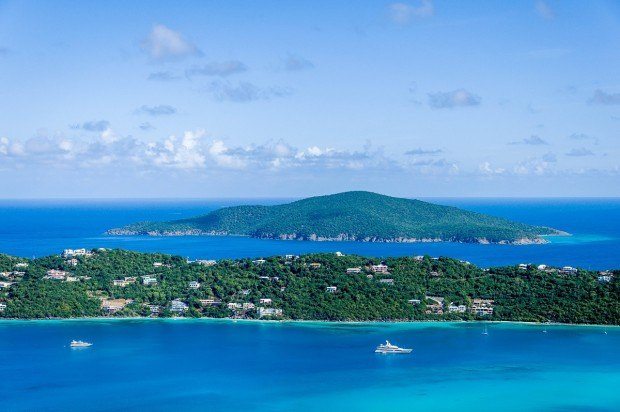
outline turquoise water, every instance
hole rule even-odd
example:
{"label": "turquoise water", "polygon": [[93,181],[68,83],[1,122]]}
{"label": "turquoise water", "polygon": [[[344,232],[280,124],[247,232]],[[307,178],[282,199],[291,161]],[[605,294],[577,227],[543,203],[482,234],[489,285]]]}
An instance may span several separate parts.
{"label": "turquoise water", "polygon": [[[442,411],[498,410],[511,411],[620,410],[620,328],[562,326],[544,326],[513,324],[490,324],[487,335],[482,335],[483,325],[476,323],[361,324],[280,323],[198,320],[70,320],[66,321],[0,321],[0,396],[3,410],[86,410],[109,411],[125,409],[142,410],[219,410],[277,411],[310,410],[410,411],[420,409]],[[374,347],[386,339],[414,350],[411,355],[379,355],[373,353]],[[84,339],[95,343],[90,349],[72,349],[67,346],[71,339]]]}
{"label": "turquoise water", "polygon": [[214,259],[341,251],[369,256],[394,256],[428,254],[432,256],[447,256],[467,260],[484,267],[524,263],[542,263],[558,266],[568,265],[594,269],[620,268],[620,203],[620,199],[430,199],[434,202],[503,217],[526,223],[549,226],[569,232],[574,235],[567,237],[550,237],[552,244],[523,246],[438,243],[395,244],[391,243],[330,242],[313,242],[262,240],[240,237],[120,237],[102,235],[107,229],[138,221],[151,220],[169,220],[198,215],[223,206],[252,203],[273,204],[288,201],[284,199],[239,200],[106,200],[82,200],[0,201],[0,253],[29,257],[58,253],[65,248],[94,247],[122,248],[147,252],[165,252],[193,258]]}

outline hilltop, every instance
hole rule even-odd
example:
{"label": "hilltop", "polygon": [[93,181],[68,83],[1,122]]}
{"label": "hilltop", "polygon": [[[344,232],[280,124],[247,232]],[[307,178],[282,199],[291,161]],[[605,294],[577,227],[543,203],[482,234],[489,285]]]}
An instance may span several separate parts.
{"label": "hilltop", "polygon": [[392,197],[364,191],[356,191],[324,196],[312,197],[286,204],[271,206],[256,205],[225,207],[201,216],[165,222],[139,222],[121,228],[111,229],[106,233],[114,235],[242,235],[260,238],[293,240],[334,241],[401,242],[427,242],[444,241],[478,243],[511,243],[515,244],[546,243],[540,235],[552,235],[562,233],[555,229],[525,224],[483,214],[417,200]]}

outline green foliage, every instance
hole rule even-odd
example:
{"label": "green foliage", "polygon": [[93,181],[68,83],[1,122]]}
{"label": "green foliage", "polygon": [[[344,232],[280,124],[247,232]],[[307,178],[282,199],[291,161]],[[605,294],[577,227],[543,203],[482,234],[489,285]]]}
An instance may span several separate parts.
{"label": "green foliage", "polygon": [[291,203],[274,206],[240,206],[223,208],[199,217],[168,222],[145,222],[133,224],[121,229],[112,229],[109,233],[120,234],[225,234],[244,235],[261,238],[278,238],[312,240],[319,238],[329,239],[375,241],[405,241],[411,239],[433,239],[462,242],[512,242],[524,239],[533,239],[541,235],[558,233],[553,229],[528,225],[456,208],[414,200],[391,197],[368,192],[346,192],[339,194],[309,198]]}
{"label": "green foliage", "polygon": [[[556,270],[542,271],[532,267],[524,270],[511,266],[486,270],[449,258],[432,259],[428,257],[418,260],[408,257],[388,258],[383,261],[389,266],[389,274],[372,274],[369,268],[382,260],[357,256],[337,256],[333,254],[305,255],[289,261],[282,257],[268,257],[263,264],[255,264],[249,259],[223,260],[212,266],[190,263],[179,257],[160,254],[147,254],[120,250],[98,251],[91,257],[80,257],[77,267],[69,267],[58,255],[29,261],[25,275],[7,290],[1,291],[0,298],[7,306],[0,316],[12,318],[29,318],[102,316],[101,299],[129,299],[134,301],[112,316],[150,316],[147,304],[161,306],[160,316],[171,316],[170,301],[179,299],[188,304],[189,309],[183,316],[229,317],[233,315],[226,303],[253,303],[258,307],[260,298],[272,298],[271,307],[283,309],[284,318],[316,320],[424,320],[482,319],[524,321],[552,321],[574,323],[620,324],[620,271],[611,272],[616,276],[610,283],[597,282],[597,272],[579,271],[575,274],[564,274]],[[480,318],[471,313],[426,314],[426,295],[444,297],[446,303],[470,305],[474,298],[494,299],[493,316]],[[66,269],[81,280],[76,283],[42,279],[48,269]],[[158,284],[147,286],[138,281],[125,287],[113,286],[113,279],[151,275],[157,278]],[[0,255],[0,267],[5,271],[11,270],[15,263],[26,260]],[[203,307],[198,301],[210,298],[221,301],[221,306]],[[250,310],[236,315],[251,318],[257,317],[256,311]],[[201,287],[194,291],[187,286],[190,281],[200,281]],[[362,267],[360,274],[346,274],[346,268]],[[384,278],[394,279],[393,285],[378,282]],[[408,303],[409,299],[421,299],[419,306]],[[327,286],[337,286],[334,294],[326,291]],[[320,263],[320,267],[312,267],[310,263]]]}

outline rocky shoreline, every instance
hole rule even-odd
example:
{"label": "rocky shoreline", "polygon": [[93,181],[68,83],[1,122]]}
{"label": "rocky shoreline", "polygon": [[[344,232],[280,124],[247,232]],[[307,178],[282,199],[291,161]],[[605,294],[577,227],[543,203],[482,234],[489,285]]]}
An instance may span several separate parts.
{"label": "rocky shoreline", "polygon": [[[315,241],[319,242],[326,241],[332,242],[345,241],[388,243],[435,243],[444,242],[486,244],[515,245],[537,245],[550,243],[544,238],[539,236],[530,238],[526,237],[514,240],[491,241],[485,238],[477,238],[470,240],[464,240],[456,238],[442,239],[444,238],[421,238],[399,237],[393,238],[371,237],[360,237],[344,233],[337,236],[322,236],[315,234],[306,235],[292,234],[268,234],[248,235],[234,234],[224,231],[205,231],[198,229],[157,230],[147,231],[133,230],[125,228],[117,228],[106,231],[106,235],[121,236],[135,236],[139,235],[156,236],[243,236],[261,239],[280,240]],[[556,235],[568,235],[567,233],[561,232]]]}

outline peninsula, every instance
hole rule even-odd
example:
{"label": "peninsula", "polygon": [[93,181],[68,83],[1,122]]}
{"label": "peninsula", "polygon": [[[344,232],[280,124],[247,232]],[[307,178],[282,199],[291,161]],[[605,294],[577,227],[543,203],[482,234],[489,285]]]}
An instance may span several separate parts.
{"label": "peninsula", "polygon": [[416,256],[379,259],[339,253],[276,256],[251,259],[189,261],[179,256],[103,249],[90,250],[78,249],[34,260],[0,255],[0,318],[65,318],[106,316],[117,317],[191,317],[352,321],[490,320],[578,323],[620,324],[620,270],[597,272],[565,266],[560,268],[528,264],[483,269],[467,262],[444,257]]}
{"label": "peninsula", "polygon": [[483,214],[417,200],[392,197],[364,191],[355,191],[324,196],[312,197],[286,204],[271,206],[239,206],[222,208],[202,216],[165,222],[141,222],[106,231],[112,235],[141,235],[164,236],[199,235],[239,235],[270,239],[324,241],[405,242],[437,242],[442,241],[476,243],[521,244],[546,243],[542,235],[555,235],[563,233],[555,229],[525,224]]}

